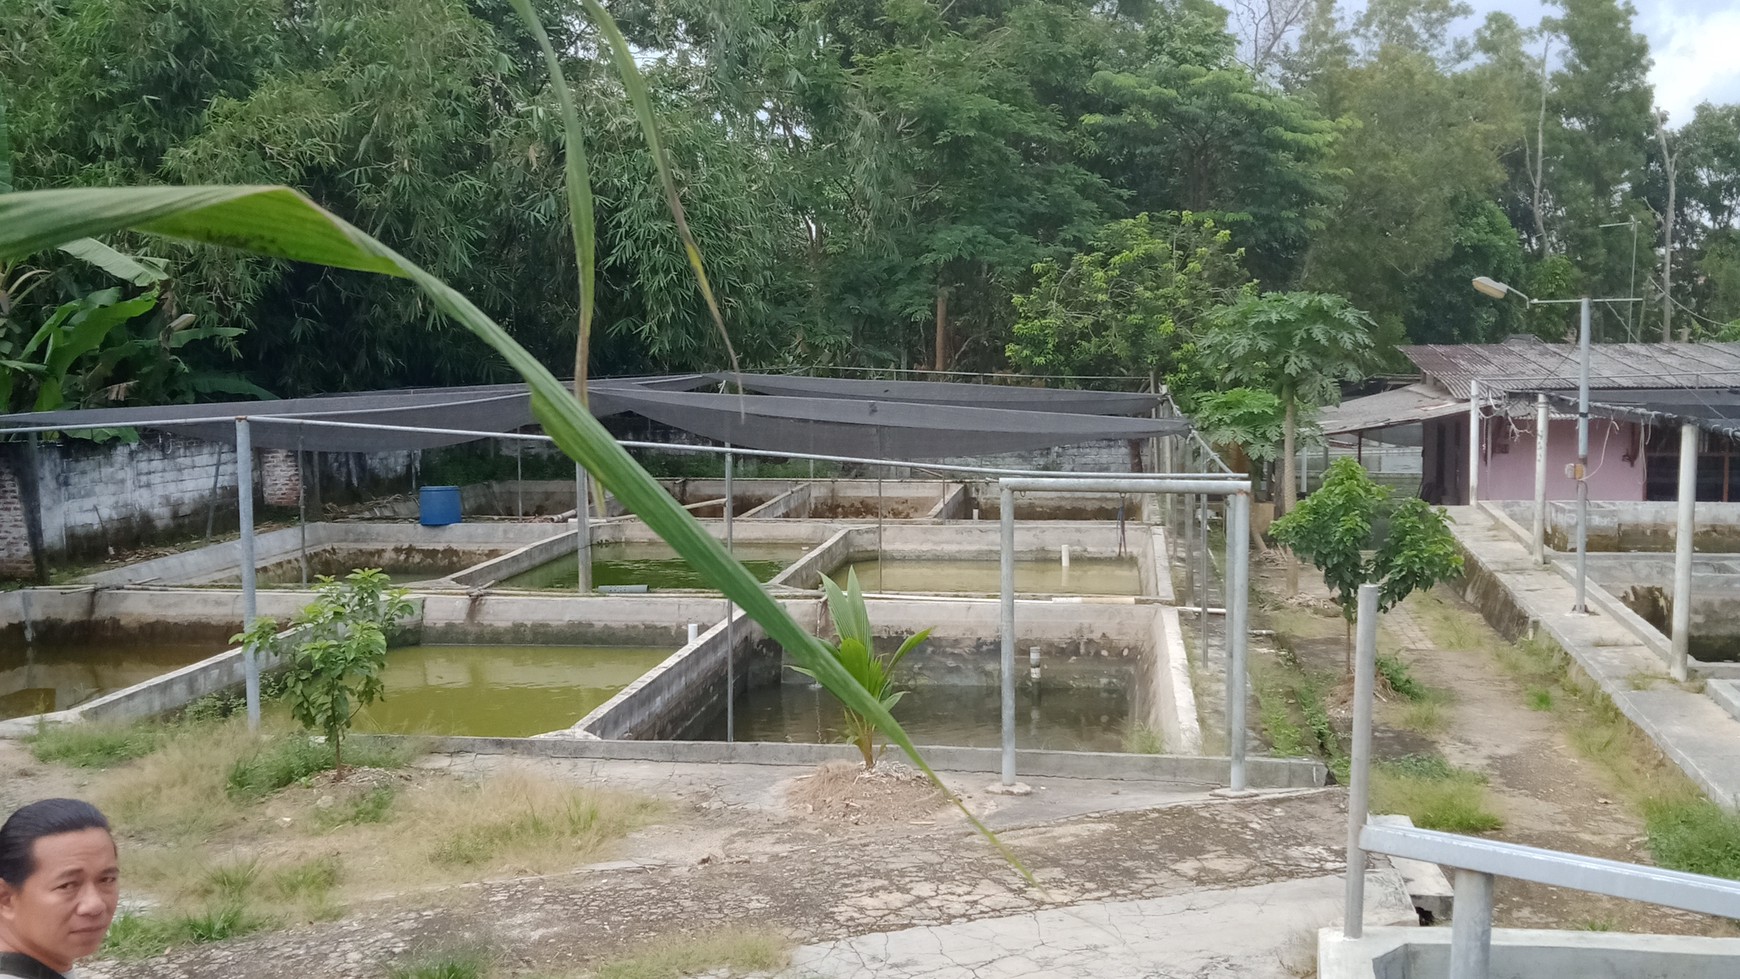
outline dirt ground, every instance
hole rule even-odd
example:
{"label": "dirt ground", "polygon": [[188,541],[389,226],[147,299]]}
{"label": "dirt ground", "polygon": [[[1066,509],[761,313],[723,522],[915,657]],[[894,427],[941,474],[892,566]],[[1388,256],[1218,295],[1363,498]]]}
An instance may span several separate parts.
{"label": "dirt ground", "polygon": [[[1399,655],[1419,682],[1449,694],[1443,730],[1430,735],[1406,729],[1398,722],[1403,703],[1379,705],[1374,726],[1374,751],[1379,760],[1436,751],[1454,765],[1485,774],[1494,808],[1504,820],[1503,828],[1484,835],[1512,842],[1635,863],[1651,863],[1642,815],[1622,797],[1610,775],[1578,752],[1568,736],[1567,720],[1561,713],[1530,709],[1524,686],[1505,672],[1488,650],[1441,648],[1434,644],[1420,621],[1416,596],[1385,615],[1380,640],[1380,652]],[[1576,929],[1737,936],[1740,932],[1733,922],[1626,901],[1499,878],[1495,891],[1495,925],[1500,927]],[[1293,650],[1308,671],[1341,671],[1346,648],[1339,611],[1328,606],[1323,582],[1306,567],[1300,577],[1303,604],[1322,617],[1322,632],[1315,639],[1293,642]],[[1446,585],[1432,594],[1462,615],[1484,640],[1500,641],[1477,611]],[[1258,585],[1271,596],[1281,594],[1283,574],[1277,566],[1257,568]]]}
{"label": "dirt ground", "polygon": [[[1336,789],[1287,792],[1246,800],[1210,800],[1199,794],[1177,803],[1126,811],[1092,812],[1003,831],[1001,837],[1039,882],[1030,886],[951,808],[914,807],[905,821],[870,824],[816,818],[809,810],[814,773],[769,768],[764,796],[782,804],[726,803],[672,775],[666,817],[619,842],[605,860],[571,873],[430,888],[353,903],[339,920],[178,949],[142,962],[92,961],[80,970],[85,979],[150,977],[296,979],[310,975],[380,977],[395,960],[459,943],[511,949],[514,970],[569,974],[666,936],[725,926],[771,927],[799,944],[921,925],[991,917],[1062,904],[1157,897],[1203,889],[1318,877],[1339,872],[1345,829],[1344,796]],[[32,761],[23,745],[0,741],[0,806],[88,788],[90,775]],[[610,777],[551,762],[538,770],[554,778],[609,785]],[[465,763],[479,776],[506,762],[483,759]]]}

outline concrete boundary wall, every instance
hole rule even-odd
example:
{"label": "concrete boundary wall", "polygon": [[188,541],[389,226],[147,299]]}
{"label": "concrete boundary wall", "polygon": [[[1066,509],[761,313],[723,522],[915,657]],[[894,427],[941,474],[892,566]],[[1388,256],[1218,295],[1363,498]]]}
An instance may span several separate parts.
{"label": "concrete boundary wall", "polygon": [[741,515],[744,519],[758,519],[800,516],[808,510],[811,497],[811,490],[809,484],[799,484]]}
{"label": "concrete boundary wall", "polygon": [[[612,740],[558,735],[527,739],[454,737],[421,739],[431,753],[457,755],[505,755],[567,759],[599,759],[700,764],[742,764],[806,768],[832,761],[859,761],[856,748],[847,744],[829,745],[787,743]],[[1026,777],[1117,779],[1166,782],[1207,787],[1227,785],[1229,760],[1221,757],[1028,750],[1016,751],[1019,774]],[[1311,759],[1250,757],[1246,761],[1249,787],[1261,789],[1312,789],[1326,785],[1326,768]],[[919,745],[922,756],[938,772],[982,774],[999,772],[1000,749]]]}
{"label": "concrete boundary wall", "polygon": [[[463,523],[440,527],[424,527],[418,524],[349,522],[315,522],[306,526],[307,547],[310,551],[331,546],[444,548],[482,550],[511,548],[561,532],[555,525],[528,523]],[[107,587],[144,584],[197,583],[240,572],[240,541],[231,540],[87,576],[82,582]],[[291,527],[255,535],[256,565],[262,567],[298,557],[303,537],[301,528]]]}
{"label": "concrete boundary wall", "polygon": [[725,607],[724,599],[700,594],[583,596],[575,594],[508,593],[432,594],[424,597],[421,638],[424,643],[535,645],[560,644],[662,646],[674,649],[684,641],[688,623],[706,627],[721,620]]}
{"label": "concrete boundary wall", "polygon": [[1147,676],[1137,675],[1149,683],[1150,712],[1148,724],[1162,734],[1165,748],[1173,754],[1200,755],[1203,749],[1203,738],[1188,657],[1183,643],[1182,628],[1177,609],[1169,606],[1159,606],[1152,609],[1152,625],[1149,655],[1143,660],[1149,669]]}
{"label": "concrete boundary wall", "polygon": [[959,520],[970,516],[969,507],[969,494],[965,484],[949,484],[945,489],[944,494],[935,507],[925,514],[925,519],[940,520]]}
{"label": "concrete boundary wall", "polygon": [[768,582],[769,587],[791,587],[809,590],[821,589],[821,578],[848,561],[865,546],[861,540],[867,535],[873,535],[873,530],[847,527],[836,532]]}
{"label": "concrete boundary wall", "polygon": [[[722,618],[685,646],[576,723],[571,730],[582,736],[597,738],[649,740],[691,736],[716,712],[723,709],[725,684],[713,681],[725,677],[727,652],[737,659],[736,682],[729,696],[735,696],[737,689],[746,687],[753,664],[749,649],[767,637],[762,627],[739,609],[733,609],[729,622]],[[786,607],[812,631],[820,602],[809,601],[799,608]],[[716,613],[724,610],[715,604]]]}

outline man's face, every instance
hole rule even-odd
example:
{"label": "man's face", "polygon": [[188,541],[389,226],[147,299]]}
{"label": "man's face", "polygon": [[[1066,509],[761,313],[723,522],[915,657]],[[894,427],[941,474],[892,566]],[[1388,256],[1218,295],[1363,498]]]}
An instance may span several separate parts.
{"label": "man's face", "polygon": [[76,960],[97,951],[116,912],[118,900],[118,871],[116,847],[109,833],[99,828],[40,837],[32,846],[35,871],[17,888],[0,881],[0,942],[33,957],[57,971],[69,972]]}

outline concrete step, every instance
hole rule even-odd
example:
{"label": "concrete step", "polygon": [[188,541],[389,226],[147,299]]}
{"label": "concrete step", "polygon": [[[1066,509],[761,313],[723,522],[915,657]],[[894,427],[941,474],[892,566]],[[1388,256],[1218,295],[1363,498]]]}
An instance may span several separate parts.
{"label": "concrete step", "polygon": [[1715,702],[1736,719],[1740,721],[1740,681],[1729,679],[1710,679],[1706,681],[1705,691]]}
{"label": "concrete step", "polygon": [[[1396,872],[1402,876],[1406,892],[1417,910],[1429,916],[1431,921],[1449,920],[1453,913],[1453,888],[1439,865],[1400,857],[1388,856],[1387,858]],[[1373,815],[1369,817],[1370,824],[1413,828],[1412,820],[1404,815]]]}

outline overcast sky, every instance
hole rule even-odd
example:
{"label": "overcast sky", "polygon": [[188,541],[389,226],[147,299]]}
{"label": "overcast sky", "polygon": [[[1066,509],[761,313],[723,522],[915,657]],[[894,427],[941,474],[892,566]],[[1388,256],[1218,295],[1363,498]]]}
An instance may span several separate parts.
{"label": "overcast sky", "polygon": [[[1654,65],[1651,73],[1657,104],[1668,111],[1674,126],[1687,122],[1698,102],[1740,102],[1740,4],[1734,0],[1632,0],[1638,11],[1634,28],[1648,36]],[[1537,25],[1543,17],[1543,5],[1535,0],[1467,0],[1477,11],[1469,25],[1470,31],[1488,11],[1501,10],[1512,14],[1525,28]]]}

